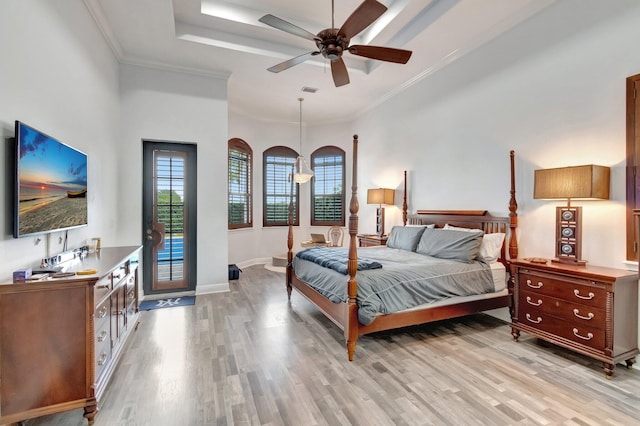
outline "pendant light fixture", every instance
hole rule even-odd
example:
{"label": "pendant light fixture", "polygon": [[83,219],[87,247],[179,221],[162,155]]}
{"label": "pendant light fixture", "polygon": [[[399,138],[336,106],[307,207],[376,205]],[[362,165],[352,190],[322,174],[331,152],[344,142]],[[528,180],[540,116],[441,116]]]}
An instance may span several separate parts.
{"label": "pendant light fixture", "polygon": [[298,98],[299,104],[300,105],[299,110],[299,154],[295,162],[295,166],[294,181],[297,183],[306,183],[315,175],[304,158],[301,154],[302,152],[302,102],[305,98]]}

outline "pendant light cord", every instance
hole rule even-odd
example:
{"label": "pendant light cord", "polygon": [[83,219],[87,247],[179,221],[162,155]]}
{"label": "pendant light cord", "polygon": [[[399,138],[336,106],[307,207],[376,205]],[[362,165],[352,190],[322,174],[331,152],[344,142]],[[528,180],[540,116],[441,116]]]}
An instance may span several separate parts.
{"label": "pendant light cord", "polygon": [[302,102],[305,98],[298,98],[299,102],[299,152],[299,156],[302,156]]}

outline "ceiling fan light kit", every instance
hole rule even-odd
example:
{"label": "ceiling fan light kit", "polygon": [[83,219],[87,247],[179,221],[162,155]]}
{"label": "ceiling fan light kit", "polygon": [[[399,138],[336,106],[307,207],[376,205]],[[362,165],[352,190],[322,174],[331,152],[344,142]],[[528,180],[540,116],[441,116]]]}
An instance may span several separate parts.
{"label": "ceiling fan light kit", "polygon": [[359,33],[369,26],[386,11],[387,7],[375,0],[365,0],[347,19],[340,29],[336,29],[333,24],[334,6],[332,0],[332,27],[321,31],[316,35],[284,20],[269,14],[259,19],[260,22],[293,35],[314,41],[318,50],[302,54],[269,68],[268,71],[277,73],[304,62],[312,57],[320,54],[330,61],[333,79],[336,87],[340,87],[349,83],[348,72],[342,56],[345,51],[355,55],[382,61],[404,64],[410,59],[412,52],[407,50],[379,46],[357,45],[350,46],[350,40]]}

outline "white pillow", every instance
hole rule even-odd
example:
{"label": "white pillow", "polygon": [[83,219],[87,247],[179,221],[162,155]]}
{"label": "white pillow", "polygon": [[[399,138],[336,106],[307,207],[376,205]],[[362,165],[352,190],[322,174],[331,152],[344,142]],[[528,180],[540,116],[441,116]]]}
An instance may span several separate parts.
{"label": "white pillow", "polygon": [[[485,235],[484,233],[480,249],[477,257],[487,263],[495,263],[501,254],[501,250],[505,237],[505,233],[490,233]],[[446,224],[443,229],[457,230],[471,232],[482,232],[481,229],[457,227]]]}
{"label": "white pillow", "polygon": [[428,228],[430,229],[435,228],[435,224],[408,224],[404,227],[421,227]]}
{"label": "white pillow", "polygon": [[505,233],[491,233],[487,234],[484,234],[483,237],[478,258],[480,258],[487,263],[495,263],[499,257],[501,253],[501,249],[505,238]]}

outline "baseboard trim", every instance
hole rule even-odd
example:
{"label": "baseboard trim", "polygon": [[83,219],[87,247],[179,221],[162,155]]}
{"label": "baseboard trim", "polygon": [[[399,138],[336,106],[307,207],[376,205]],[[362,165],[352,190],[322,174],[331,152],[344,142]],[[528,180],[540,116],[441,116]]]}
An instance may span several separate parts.
{"label": "baseboard trim", "polygon": [[225,283],[205,284],[201,284],[197,285],[195,294],[198,295],[227,292],[229,291],[229,283],[227,282]]}
{"label": "baseboard trim", "polygon": [[237,266],[241,269],[245,267],[253,266],[256,265],[267,264],[272,262],[272,258],[270,257],[264,257],[266,258],[261,258],[251,259],[237,264]]}

